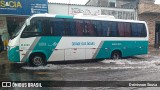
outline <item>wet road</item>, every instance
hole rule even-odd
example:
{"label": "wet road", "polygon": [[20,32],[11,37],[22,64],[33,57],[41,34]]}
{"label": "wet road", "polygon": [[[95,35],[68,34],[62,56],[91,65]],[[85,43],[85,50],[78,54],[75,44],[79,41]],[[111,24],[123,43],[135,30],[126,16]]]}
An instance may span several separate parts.
{"label": "wet road", "polygon": [[[81,61],[76,62],[50,63],[46,66],[34,67],[30,67],[24,64],[14,64],[9,62],[4,58],[6,54],[4,53],[2,58],[2,54],[1,53],[0,60],[1,58],[0,69],[0,81],[40,81],[38,80],[45,81],[50,80],[55,81],[53,80],[64,81],[160,81],[160,50],[150,50],[150,51],[148,55],[142,55],[128,58],[120,60],[112,60],[108,59],[100,61],[94,62],[96,61],[85,61],[87,62]],[[93,90],[91,89],[98,90],[104,90],[108,89],[113,90],[119,90],[124,89],[122,90],[134,89],[139,89],[137,90],[145,89],[149,89],[147,90],[153,89],[157,90],[159,88],[132,87],[128,87],[124,88],[114,87],[108,88],[110,87],[80,87],[82,88],[75,87],[73,88],[70,87],[66,88],[44,88],[47,90],[53,89],[56,90],[69,90],[73,89],[80,90]],[[17,89],[13,88],[16,90],[22,90],[22,89]],[[28,88],[23,88],[24,89],[23,90],[27,89]],[[45,89],[43,88],[38,88],[41,89]],[[32,89],[36,90],[33,88],[32,88]]]}

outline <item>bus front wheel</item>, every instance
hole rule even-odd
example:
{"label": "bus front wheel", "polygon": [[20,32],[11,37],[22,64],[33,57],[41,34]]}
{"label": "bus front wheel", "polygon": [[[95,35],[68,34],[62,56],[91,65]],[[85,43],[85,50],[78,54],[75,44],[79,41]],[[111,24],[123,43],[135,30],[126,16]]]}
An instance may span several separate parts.
{"label": "bus front wheel", "polygon": [[34,54],[32,55],[31,56],[30,61],[30,65],[33,66],[39,66],[46,65],[44,56],[40,54]]}
{"label": "bus front wheel", "polygon": [[121,52],[119,51],[113,51],[111,55],[111,59],[115,59],[113,60],[117,59],[121,59]]}

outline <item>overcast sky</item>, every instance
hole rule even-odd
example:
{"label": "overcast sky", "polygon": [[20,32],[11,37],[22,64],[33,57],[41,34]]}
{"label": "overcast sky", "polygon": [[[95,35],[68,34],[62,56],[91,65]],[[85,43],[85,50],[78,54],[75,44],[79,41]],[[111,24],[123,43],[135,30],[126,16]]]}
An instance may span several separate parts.
{"label": "overcast sky", "polygon": [[155,4],[160,4],[160,0],[155,0]]}
{"label": "overcast sky", "polygon": [[[69,3],[70,1],[70,4],[87,4],[85,3],[89,0],[48,0],[49,2],[62,3]],[[160,0],[155,0],[156,5],[157,4],[160,4]]]}

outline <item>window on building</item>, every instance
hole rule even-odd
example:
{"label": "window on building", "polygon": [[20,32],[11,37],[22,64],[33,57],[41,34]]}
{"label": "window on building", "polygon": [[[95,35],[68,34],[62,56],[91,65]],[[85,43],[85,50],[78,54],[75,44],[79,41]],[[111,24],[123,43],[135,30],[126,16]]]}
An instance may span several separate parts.
{"label": "window on building", "polygon": [[109,2],[109,7],[116,7],[116,6],[115,2]]}
{"label": "window on building", "polygon": [[108,0],[108,6],[111,7],[116,7],[116,0]]}

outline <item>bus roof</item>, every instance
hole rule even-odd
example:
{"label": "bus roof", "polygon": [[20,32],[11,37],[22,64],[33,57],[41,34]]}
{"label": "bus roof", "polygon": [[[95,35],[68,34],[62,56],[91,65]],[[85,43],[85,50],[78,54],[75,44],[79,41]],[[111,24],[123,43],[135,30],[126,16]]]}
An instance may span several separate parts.
{"label": "bus roof", "polygon": [[61,18],[75,19],[79,19],[90,20],[96,20],[109,21],[125,22],[129,22],[142,23],[147,23],[144,21],[134,20],[130,20],[118,19],[114,19],[111,17],[112,18],[108,17],[102,17],[96,16],[82,15],[76,15],[72,16],[64,15],[50,14],[36,14],[32,15],[29,19],[31,19],[35,17],[48,17]]}

